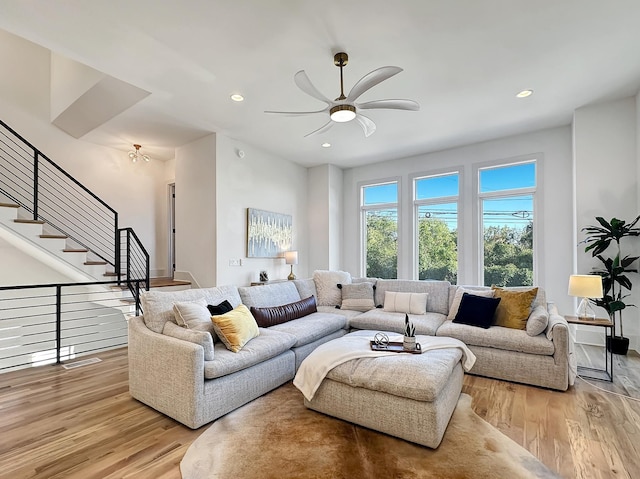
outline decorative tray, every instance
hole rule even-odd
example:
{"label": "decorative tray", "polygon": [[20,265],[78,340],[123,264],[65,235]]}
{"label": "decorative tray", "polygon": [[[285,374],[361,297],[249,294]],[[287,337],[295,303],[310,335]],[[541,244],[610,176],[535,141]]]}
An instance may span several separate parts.
{"label": "decorative tray", "polygon": [[401,353],[422,354],[420,343],[416,343],[416,351],[405,350],[402,342],[390,342],[385,346],[387,347],[376,344],[374,340],[370,340],[370,345],[371,349],[375,351],[387,351]]}

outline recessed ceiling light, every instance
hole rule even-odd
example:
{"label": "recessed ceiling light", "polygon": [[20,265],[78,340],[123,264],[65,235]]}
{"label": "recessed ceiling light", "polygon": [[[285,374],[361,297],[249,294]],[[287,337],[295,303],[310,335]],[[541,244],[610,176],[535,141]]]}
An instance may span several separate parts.
{"label": "recessed ceiling light", "polygon": [[238,102],[242,102],[244,99],[244,97],[242,95],[238,94],[233,94],[229,97],[234,101]]}
{"label": "recessed ceiling light", "polygon": [[320,145],[324,148],[328,148],[331,147],[331,144],[327,142],[325,142]]}
{"label": "recessed ceiling light", "polygon": [[528,89],[526,90],[521,91],[515,95],[518,98],[525,98],[533,94],[533,90]]}

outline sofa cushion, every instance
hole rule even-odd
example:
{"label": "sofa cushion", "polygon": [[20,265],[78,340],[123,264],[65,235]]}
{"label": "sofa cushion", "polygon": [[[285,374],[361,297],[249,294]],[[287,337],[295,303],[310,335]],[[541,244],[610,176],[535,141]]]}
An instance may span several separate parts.
{"label": "sofa cushion", "polygon": [[486,329],[493,325],[495,312],[500,302],[500,298],[496,298],[480,296],[467,293],[463,293],[457,313],[453,321],[455,323],[465,324]]}
{"label": "sofa cushion", "polygon": [[437,331],[437,336],[446,336],[458,339],[470,346],[476,346],[491,347],[497,349],[541,355],[553,355],[554,351],[554,346],[552,341],[546,338],[544,334],[533,337],[529,336],[525,331],[497,326],[493,326],[487,329],[480,328],[463,324],[458,324],[451,321],[446,321]]}
{"label": "sofa cushion", "polygon": [[341,291],[341,300],[340,309],[352,310],[364,312],[375,308],[374,297],[374,287],[373,283],[367,282],[361,282],[356,284],[338,284],[338,286]]}
{"label": "sofa cushion", "polygon": [[376,305],[383,305],[386,291],[399,292],[407,292],[428,293],[427,308],[427,312],[435,312],[447,315],[449,310],[449,287],[452,285],[447,281],[400,280],[392,280],[380,279],[376,282],[375,301]]}
{"label": "sofa cushion", "polygon": [[311,277],[306,279],[300,279],[292,280],[293,284],[295,285],[298,291],[300,298],[306,298],[310,296],[316,297],[316,304],[317,302],[317,293],[314,280]]}
{"label": "sofa cushion", "polygon": [[384,307],[384,311],[391,312],[397,312],[415,314],[421,315],[426,313],[426,308],[428,297],[428,293],[411,293],[387,291],[385,294]]}
{"label": "sofa cushion", "polygon": [[232,311],[221,315],[211,316],[216,334],[228,349],[236,353],[248,342],[259,335],[259,331],[257,323],[246,306],[242,304]]}
{"label": "sofa cushion", "polygon": [[317,311],[315,298],[312,296],[302,300],[280,306],[265,308],[257,308],[252,306],[250,310],[256,321],[259,327],[269,327],[306,316]]}
{"label": "sofa cushion", "polygon": [[340,306],[342,298],[341,292],[337,285],[340,284],[351,284],[351,276],[349,272],[339,271],[317,270],[313,274],[313,279],[316,287],[317,295],[317,302],[318,306]]}
{"label": "sofa cushion", "polygon": [[186,329],[171,322],[166,322],[163,330],[163,334],[169,336],[196,344],[200,345],[204,351],[204,360],[214,360],[214,343],[211,334],[205,331],[202,331]]}
{"label": "sofa cushion", "polygon": [[339,309],[335,307],[327,306],[318,306],[317,308],[318,312],[335,314],[340,315],[348,319],[354,317],[358,316],[362,314],[362,312],[358,311],[342,309]]}
{"label": "sofa cushion", "polygon": [[546,307],[539,305],[534,308],[531,313],[528,319],[526,325],[526,331],[529,336],[536,336],[540,334],[545,331],[548,325],[549,321],[549,314]]}
{"label": "sofa cushion", "polygon": [[207,301],[207,304],[216,304],[226,299],[235,307],[241,302],[236,286],[221,286],[216,288],[198,289],[192,289],[166,292],[153,290],[145,292],[141,294],[141,300],[145,325],[151,330],[157,333],[162,333],[164,325],[167,321],[175,322],[173,307],[173,302],[194,301],[203,298]]}
{"label": "sofa cushion", "polygon": [[272,326],[269,330],[288,333],[296,338],[295,347],[306,345],[337,331],[346,328],[347,321],[345,317],[337,314],[323,313],[317,312],[292,321]]}
{"label": "sofa cushion", "polygon": [[294,345],[296,338],[288,334],[267,329],[261,328],[259,336],[253,339],[244,346],[238,353],[234,353],[225,348],[220,342],[215,345],[214,360],[204,362],[204,375],[206,379],[212,379],[224,376],[247,368],[277,356],[290,349]]}
{"label": "sofa cushion", "polygon": [[537,295],[538,288],[533,288],[523,291],[518,291],[508,290],[497,287],[492,287],[495,298],[500,298],[501,300],[496,311],[495,325],[516,329],[525,329],[527,320],[532,310],[532,304]]}
{"label": "sofa cushion", "polygon": [[[403,334],[405,326],[405,313],[388,312],[378,308],[358,315],[349,319],[349,326],[356,329],[380,331],[389,331]],[[415,334],[429,335],[434,336],[438,328],[442,323],[446,321],[446,315],[439,313],[428,312],[423,315],[418,315],[408,314],[409,318],[415,326]]]}
{"label": "sofa cushion", "polygon": [[248,307],[257,307],[261,308],[278,306],[295,302],[303,298],[301,298],[295,285],[290,281],[279,283],[248,287],[239,287],[238,290],[243,303]]}
{"label": "sofa cushion", "polygon": [[493,297],[493,290],[485,286],[483,289],[474,289],[463,287],[455,287],[452,295],[450,291],[450,300],[449,311],[447,319],[452,320],[454,319],[458,311],[463,294],[467,293],[479,296],[491,298]]}

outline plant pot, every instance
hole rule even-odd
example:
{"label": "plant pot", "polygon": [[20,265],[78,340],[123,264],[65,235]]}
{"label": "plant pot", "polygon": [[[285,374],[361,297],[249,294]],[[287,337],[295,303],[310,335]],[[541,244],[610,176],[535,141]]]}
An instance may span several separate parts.
{"label": "plant pot", "polygon": [[629,338],[625,337],[616,336],[612,337],[606,337],[606,344],[607,350],[615,354],[626,355],[628,351],[629,345]]}
{"label": "plant pot", "polygon": [[407,336],[404,336],[403,343],[403,349],[407,351],[416,351],[416,340],[415,336],[411,337]]}

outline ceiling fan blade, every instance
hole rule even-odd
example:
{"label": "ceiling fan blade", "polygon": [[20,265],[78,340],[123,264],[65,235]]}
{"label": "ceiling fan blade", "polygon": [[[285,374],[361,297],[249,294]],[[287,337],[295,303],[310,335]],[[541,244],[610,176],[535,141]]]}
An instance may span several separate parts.
{"label": "ceiling fan blade", "polygon": [[361,114],[357,114],[355,118],[361,126],[363,130],[366,138],[373,134],[376,130],[376,126],[374,122],[370,119]]}
{"label": "ceiling fan blade", "polygon": [[302,70],[297,72],[294,76],[294,80],[296,84],[302,91],[315,98],[328,104],[332,106],[333,102],[324,96],[311,82],[304,70]]}
{"label": "ceiling fan blade", "polygon": [[347,103],[353,102],[361,95],[369,89],[387,79],[404,70],[403,69],[395,66],[385,66],[372,71],[367,74],[356,83],[349,93],[346,100]]}
{"label": "ceiling fan blade", "polygon": [[384,100],[379,100],[356,104],[357,108],[362,109],[391,109],[404,110],[417,111],[420,109],[420,105],[416,102],[412,100],[400,99],[386,99]]}
{"label": "ceiling fan blade", "polygon": [[290,116],[300,116],[313,114],[320,113],[326,113],[328,110],[328,108],[324,108],[326,109],[315,111],[297,112],[275,111],[265,111],[265,113],[272,114],[280,114]]}
{"label": "ceiling fan blade", "polygon": [[[327,131],[333,126],[334,122],[332,120],[328,120],[330,121],[328,122],[321,127],[303,136],[305,137],[305,138],[312,135],[317,134],[323,133]],[[375,125],[374,128],[375,130]]]}

